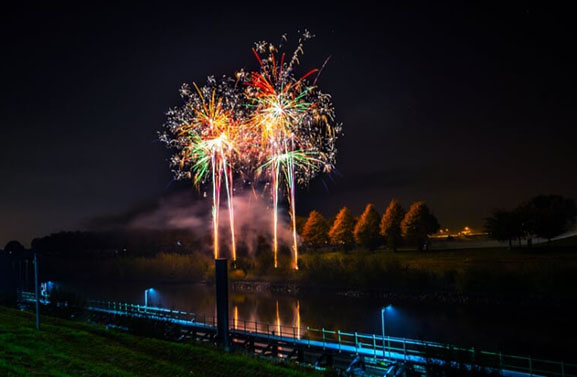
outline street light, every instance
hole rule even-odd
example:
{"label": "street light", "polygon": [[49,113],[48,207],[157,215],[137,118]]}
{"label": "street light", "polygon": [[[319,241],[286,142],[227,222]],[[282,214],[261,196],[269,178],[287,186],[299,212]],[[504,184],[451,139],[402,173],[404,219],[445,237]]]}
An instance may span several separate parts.
{"label": "street light", "polygon": [[386,344],[385,337],[385,314],[387,310],[392,308],[392,305],[388,305],[387,307],[382,307],[381,312],[382,332],[383,352],[383,360],[385,357]]}
{"label": "street light", "polygon": [[145,308],[148,307],[148,292],[150,291],[154,291],[154,289],[152,288],[147,288],[149,289],[145,289],[144,294],[144,304]]}

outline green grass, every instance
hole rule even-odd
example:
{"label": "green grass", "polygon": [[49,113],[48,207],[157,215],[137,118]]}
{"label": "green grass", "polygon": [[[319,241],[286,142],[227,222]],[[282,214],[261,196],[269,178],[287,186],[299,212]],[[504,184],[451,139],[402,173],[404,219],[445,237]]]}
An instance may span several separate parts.
{"label": "green grass", "polygon": [[317,372],[299,367],[276,364],[247,355],[235,354],[227,354],[217,349],[199,345],[176,343],[136,336],[91,325],[48,317],[42,317],[41,332],[34,329],[34,318],[32,314],[7,308],[0,307],[0,376],[179,376],[300,376],[319,375]]}
{"label": "green grass", "polygon": [[428,252],[406,251],[395,253],[388,251],[380,251],[374,254],[377,259],[397,262],[412,269],[416,269],[442,273],[450,270],[463,271],[471,267],[501,267],[513,269],[521,269],[530,266],[540,266],[544,268],[553,265],[568,265],[577,268],[577,253],[572,251],[558,250],[548,251],[541,248],[528,249],[486,248],[476,249],[434,250]]}
{"label": "green grass", "polygon": [[302,254],[300,262],[302,272],[300,277],[303,281],[353,289],[382,289],[390,291],[438,291],[462,293],[511,294],[527,294],[555,295],[559,297],[575,296],[575,291],[571,288],[577,284],[577,255],[573,249],[536,247],[531,249],[516,249],[498,248],[451,250],[434,250],[426,252],[406,251],[395,253],[385,250],[380,250],[371,252],[356,250],[347,253],[341,252],[333,252]]}
{"label": "green grass", "polygon": [[[359,250],[354,250],[347,253],[339,252],[332,252],[320,253],[320,258],[326,260],[337,258],[344,258],[348,255],[355,256],[367,262],[372,262],[388,264],[399,264],[410,269],[436,273],[444,273],[451,270],[461,272],[471,268],[503,268],[511,270],[521,270],[530,267],[545,269],[555,266],[563,266],[577,270],[577,237],[570,237],[560,240],[552,241],[551,245],[543,244],[535,245],[531,248],[514,248],[510,250],[506,247],[476,248],[467,248],[466,242],[462,243],[463,249],[436,250],[434,240],[432,250],[425,252],[415,251],[408,248],[395,253],[382,249],[370,252]],[[303,253],[300,260],[305,264],[315,257],[316,251],[312,251],[308,254]]]}

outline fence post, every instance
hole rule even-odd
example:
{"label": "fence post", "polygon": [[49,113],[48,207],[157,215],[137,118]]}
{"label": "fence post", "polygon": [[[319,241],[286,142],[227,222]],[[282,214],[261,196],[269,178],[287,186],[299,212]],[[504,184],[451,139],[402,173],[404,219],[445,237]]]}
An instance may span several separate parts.
{"label": "fence post", "polygon": [[308,346],[310,349],[310,337],[309,326],[307,326],[307,330],[306,333],[308,341]]}
{"label": "fence post", "polygon": [[326,329],[322,328],[322,332],[323,344],[323,350],[325,350],[325,330]]}
{"label": "fence post", "polygon": [[374,356],[376,359],[376,338],[374,333],[373,335],[373,342]]}
{"label": "fence post", "polygon": [[339,349],[338,350],[340,354],[341,351],[341,335],[340,330],[337,330],[338,338]]}
{"label": "fence post", "polygon": [[354,333],[355,345],[355,350],[358,355],[358,336],[357,332]]}
{"label": "fence post", "polygon": [[406,340],[407,339],[403,338],[403,347],[404,359],[406,362]]}
{"label": "fence post", "polygon": [[529,370],[531,377],[533,374],[532,359],[530,355],[528,358],[529,364]]}

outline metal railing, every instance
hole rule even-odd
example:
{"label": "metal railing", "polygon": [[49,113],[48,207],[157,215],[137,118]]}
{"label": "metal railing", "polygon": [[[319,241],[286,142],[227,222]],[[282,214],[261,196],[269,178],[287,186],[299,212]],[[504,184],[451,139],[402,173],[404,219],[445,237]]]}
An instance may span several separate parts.
{"label": "metal railing", "polygon": [[141,305],[126,303],[96,300],[87,300],[87,308],[90,310],[98,310],[115,311],[119,313],[130,315],[136,314],[139,315],[146,315],[163,318],[177,319],[187,321],[196,321],[196,314],[187,312],[146,305]]}
{"label": "metal railing", "polygon": [[[385,358],[395,360],[402,360],[423,363],[440,360],[449,362],[524,373],[531,375],[558,376],[566,377],[577,376],[577,364],[534,358],[527,356],[519,356],[460,347],[442,343],[387,336],[383,339],[382,335],[315,328],[283,325],[278,322],[264,322],[233,318],[229,319],[229,330],[240,335],[251,335],[265,339],[274,339],[285,342],[311,347],[319,347],[339,352],[347,352],[359,354],[376,359]],[[104,311],[114,314],[138,316],[181,323],[216,328],[216,316],[205,315],[157,307],[98,300],[87,300],[87,310]],[[21,292],[21,300],[32,301],[36,298],[32,292]]]}
{"label": "metal railing", "polygon": [[387,336],[383,339],[382,335],[313,328],[309,327],[287,326],[277,323],[262,322],[237,319],[231,319],[229,325],[231,330],[264,335],[270,338],[276,337],[288,342],[303,344],[309,346],[313,345],[339,352],[345,351],[352,352],[375,358],[384,358],[424,363],[439,360],[488,368],[526,373],[530,375],[559,376],[565,377],[577,376],[577,364],[567,363],[536,358],[529,356],[519,356],[480,350],[473,348],[464,348],[442,343]]}

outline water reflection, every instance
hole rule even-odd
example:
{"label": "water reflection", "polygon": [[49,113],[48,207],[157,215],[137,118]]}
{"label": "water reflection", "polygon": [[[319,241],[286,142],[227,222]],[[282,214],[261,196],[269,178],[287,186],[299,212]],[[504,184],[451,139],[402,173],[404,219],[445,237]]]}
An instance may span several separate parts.
{"label": "water reflection", "polygon": [[[309,294],[292,297],[260,292],[256,293],[246,293],[230,292],[230,311],[231,325],[238,329],[265,331],[305,337],[307,327],[319,329],[381,334],[380,308],[392,303],[395,307],[394,315],[387,315],[387,335],[435,341],[510,353],[537,356],[547,358],[573,360],[572,345],[577,342],[577,327],[574,320],[577,316],[577,309],[568,306],[556,311],[548,307],[526,308],[517,305],[493,307],[485,306],[468,306],[452,304],[416,304],[396,303],[378,299],[360,298],[320,294]],[[181,310],[215,318],[215,287],[198,284],[167,284],[154,286],[155,294],[149,297],[149,305]],[[89,298],[143,304],[143,290],[151,286],[147,284],[74,283],[63,285],[83,293]]]}
{"label": "water reflection", "polygon": [[234,329],[275,333],[276,335],[291,336],[301,338],[303,335],[301,328],[300,299],[296,299],[291,297],[277,297],[263,300],[262,297],[248,294],[232,294],[231,299],[232,325]]}
{"label": "water reflection", "polygon": [[295,311],[296,312],[296,316],[297,336],[299,340],[301,337],[301,328],[300,309],[300,300],[297,300],[297,303]]}

